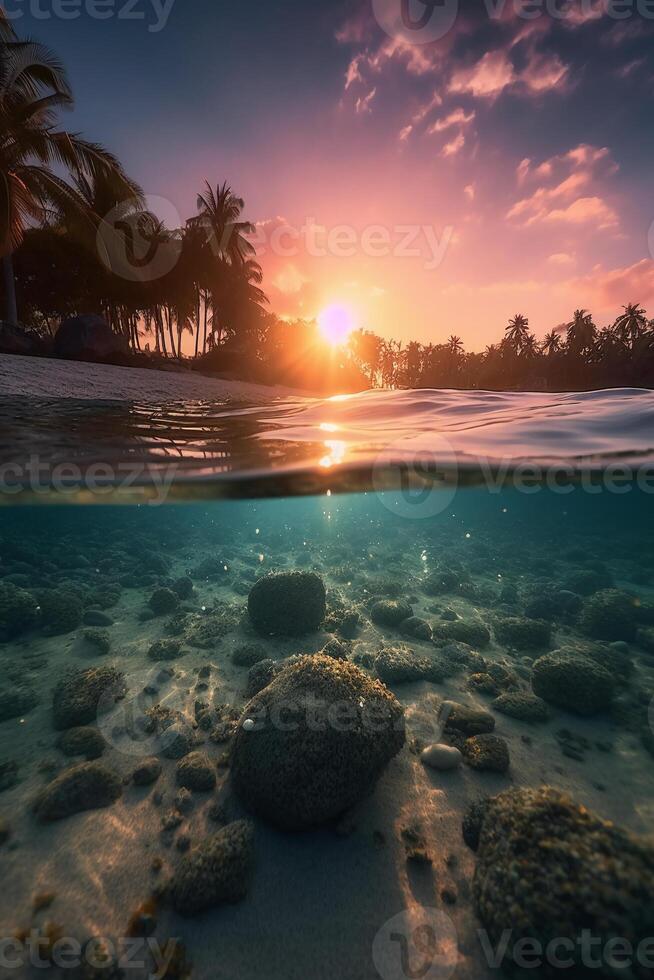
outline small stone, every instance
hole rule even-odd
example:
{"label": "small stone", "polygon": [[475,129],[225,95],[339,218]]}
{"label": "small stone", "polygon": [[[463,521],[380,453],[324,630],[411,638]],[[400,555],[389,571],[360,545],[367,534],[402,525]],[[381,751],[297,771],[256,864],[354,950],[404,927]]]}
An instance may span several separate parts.
{"label": "small stone", "polygon": [[462,763],[463,759],[462,753],[455,747],[444,744],[435,743],[425,748],[421,753],[420,757],[422,762],[430,768],[441,771],[449,771],[460,767]]}

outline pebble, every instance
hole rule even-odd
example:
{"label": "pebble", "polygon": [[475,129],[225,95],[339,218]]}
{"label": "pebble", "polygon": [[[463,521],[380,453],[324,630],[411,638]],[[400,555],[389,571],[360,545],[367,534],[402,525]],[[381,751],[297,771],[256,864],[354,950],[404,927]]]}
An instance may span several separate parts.
{"label": "pebble", "polygon": [[459,768],[463,760],[462,753],[455,747],[444,744],[436,743],[425,748],[421,753],[420,757],[423,764],[433,769],[441,771],[447,771]]}

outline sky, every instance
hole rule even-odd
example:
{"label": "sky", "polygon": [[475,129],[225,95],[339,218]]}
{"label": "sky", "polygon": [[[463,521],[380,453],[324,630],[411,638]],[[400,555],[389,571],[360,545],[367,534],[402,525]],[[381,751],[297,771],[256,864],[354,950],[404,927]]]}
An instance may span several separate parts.
{"label": "sky", "polygon": [[192,215],[205,180],[228,183],[245,199],[272,309],[279,315],[313,317],[332,304],[346,306],[357,325],[399,340],[438,343],[456,333],[472,351],[499,340],[510,317],[523,312],[538,336],[569,320],[577,307],[591,309],[599,326],[611,322],[625,303],[639,301],[654,318],[653,81],[654,0],[412,0],[4,0],[16,30],[51,46],[67,66],[77,104],[65,125],[110,147],[172,222]]}

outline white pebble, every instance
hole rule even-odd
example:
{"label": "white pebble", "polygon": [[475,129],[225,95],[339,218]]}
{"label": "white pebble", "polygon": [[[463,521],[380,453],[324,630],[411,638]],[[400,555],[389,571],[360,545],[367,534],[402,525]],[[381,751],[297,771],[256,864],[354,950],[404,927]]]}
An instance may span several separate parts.
{"label": "white pebble", "polygon": [[462,753],[455,747],[439,743],[435,743],[425,748],[421,753],[420,759],[425,765],[437,770],[443,771],[452,770],[460,767],[462,763]]}
{"label": "white pebble", "polygon": [[243,729],[247,731],[249,731],[253,729],[255,725],[255,721],[253,719],[249,718],[243,722]]}

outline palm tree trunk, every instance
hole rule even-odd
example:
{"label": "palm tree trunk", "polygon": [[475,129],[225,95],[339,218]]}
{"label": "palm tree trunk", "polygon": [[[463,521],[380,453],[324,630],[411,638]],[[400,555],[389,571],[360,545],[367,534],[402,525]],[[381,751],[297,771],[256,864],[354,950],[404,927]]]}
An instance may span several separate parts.
{"label": "palm tree trunk", "polygon": [[200,331],[200,292],[199,287],[196,290],[196,324],[195,347],[195,351],[194,356],[196,360],[198,358]]}
{"label": "palm tree trunk", "polygon": [[5,255],[2,259],[3,274],[5,293],[5,319],[8,324],[14,326],[18,325],[18,318],[16,292],[12,253]]}

